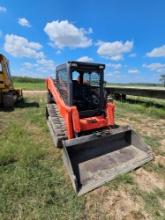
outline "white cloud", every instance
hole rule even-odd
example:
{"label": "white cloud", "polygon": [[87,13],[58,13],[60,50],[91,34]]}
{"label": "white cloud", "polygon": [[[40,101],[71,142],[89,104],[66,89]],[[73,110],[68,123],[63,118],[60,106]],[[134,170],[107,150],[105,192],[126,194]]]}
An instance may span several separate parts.
{"label": "white cloud", "polygon": [[120,71],[116,70],[114,71],[106,72],[105,75],[116,76],[116,75],[120,75],[122,73]]}
{"label": "white cloud", "polygon": [[146,54],[148,57],[165,57],[165,45],[160,46],[162,47],[155,48],[151,51]]}
{"label": "white cloud", "polygon": [[99,41],[97,44],[99,47],[97,51],[97,52],[99,55],[109,59],[112,60],[116,61],[121,60],[123,59],[123,55],[126,53],[132,52],[131,51],[133,47],[133,42],[131,41],[121,42],[123,41],[106,42]]}
{"label": "white cloud", "polygon": [[143,67],[145,67],[153,71],[158,70],[156,69],[164,68],[165,66],[165,64],[159,63],[153,63],[151,64],[143,64]]}
{"label": "white cloud", "polygon": [[132,53],[128,55],[130,56],[129,57],[133,58],[137,56],[137,54],[136,53]]}
{"label": "white cloud", "polygon": [[7,11],[6,7],[2,6],[0,6],[0,13],[5,13]]}
{"label": "white cloud", "polygon": [[105,77],[109,77],[113,76],[113,73],[111,72],[105,72]]}
{"label": "white cloud", "polygon": [[114,79],[119,80],[121,77],[121,72],[117,70],[110,72],[105,72],[105,80],[109,82],[113,81]]}
{"label": "white cloud", "polygon": [[138,74],[140,71],[136,68],[132,69],[130,69],[129,68],[128,73],[134,74]]}
{"label": "white cloud", "polygon": [[34,58],[39,59],[44,58],[44,53],[41,51],[42,45],[36,42],[31,42],[26,39],[26,38],[16,35],[12,34],[8,34],[5,36],[5,40],[4,47],[5,51],[12,55],[12,56],[17,57],[23,57]]}
{"label": "white cloud", "polygon": [[108,63],[110,64],[106,64],[106,66],[112,68],[116,70],[120,69],[122,66],[120,63],[115,64],[113,63]]}
{"label": "white cloud", "polygon": [[31,27],[30,23],[29,22],[26,18],[20,18],[19,17],[18,22],[21,26],[27,27]]}
{"label": "white cloud", "polygon": [[87,56],[83,56],[79,58],[78,57],[77,61],[86,62],[93,62],[93,58]]}
{"label": "white cloud", "polygon": [[157,73],[165,73],[165,64],[161,63],[153,63],[149,64],[143,64],[144,69],[145,68],[149,68],[148,69]]}
{"label": "white cloud", "polygon": [[53,60],[42,58],[44,59],[40,59],[35,62],[31,63],[32,62],[27,62],[23,63],[21,68],[19,72],[25,75],[36,77],[44,77],[52,75],[52,77],[55,73],[55,64]]}
{"label": "white cloud", "polygon": [[54,71],[55,71],[55,64],[53,60],[42,58],[44,59],[41,59],[37,60],[37,65],[38,63],[39,68],[43,69],[45,71],[46,70],[51,71],[49,70]]}
{"label": "white cloud", "polygon": [[83,48],[88,47],[92,45],[92,40],[86,36],[88,34],[92,32],[92,29],[86,30],[82,28],[79,28],[74,25],[67,20],[63,20],[61,21],[55,20],[57,21],[54,21],[47,23],[44,29],[44,30],[47,34],[52,42],[54,46],[61,49],[65,47],[74,48]]}
{"label": "white cloud", "polygon": [[38,64],[36,63],[24,62],[23,65],[22,65],[25,70],[34,69],[32,68],[38,67]]}

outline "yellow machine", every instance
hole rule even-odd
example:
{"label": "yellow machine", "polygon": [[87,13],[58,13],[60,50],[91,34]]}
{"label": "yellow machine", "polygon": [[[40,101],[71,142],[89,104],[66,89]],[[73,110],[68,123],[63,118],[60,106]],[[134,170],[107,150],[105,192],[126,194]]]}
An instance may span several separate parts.
{"label": "yellow machine", "polygon": [[17,101],[22,100],[23,96],[22,95],[22,90],[20,90],[14,89],[14,86],[11,77],[10,72],[9,65],[8,61],[4,55],[0,54],[0,105],[5,108],[12,108]]}

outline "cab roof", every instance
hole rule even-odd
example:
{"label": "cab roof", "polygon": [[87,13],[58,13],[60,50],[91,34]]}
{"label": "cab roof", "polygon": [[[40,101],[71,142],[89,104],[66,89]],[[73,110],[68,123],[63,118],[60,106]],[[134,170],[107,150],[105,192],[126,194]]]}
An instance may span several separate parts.
{"label": "cab roof", "polygon": [[88,70],[95,69],[100,69],[104,70],[105,68],[105,64],[97,63],[86,62],[74,61],[68,61],[64,64],[59,65],[55,68],[58,70],[62,69],[66,67],[68,64],[71,68],[80,69],[90,69]]}

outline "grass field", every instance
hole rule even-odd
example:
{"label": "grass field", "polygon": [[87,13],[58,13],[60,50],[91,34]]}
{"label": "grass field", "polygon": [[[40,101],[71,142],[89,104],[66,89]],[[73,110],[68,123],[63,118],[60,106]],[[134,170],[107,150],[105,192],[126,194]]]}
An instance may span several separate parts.
{"label": "grass field", "polygon": [[15,81],[14,84],[15,88],[19,89],[28,90],[44,90],[46,87],[44,81],[42,82],[19,82]]}
{"label": "grass field", "polygon": [[[1,141],[0,150],[0,219],[4,220],[41,219],[77,220],[82,219],[102,220],[106,219],[119,220],[146,219],[161,220],[165,220],[165,177],[164,173],[165,169],[165,109],[163,106],[158,108],[156,105],[136,102],[131,104],[118,102],[117,107],[116,122],[121,125],[131,124],[137,132],[141,134],[147,143],[151,145],[155,155],[155,160],[134,171],[119,177],[113,181],[81,197],[77,197],[74,192],[68,175],[64,168],[63,162],[61,156],[61,150],[54,148],[45,120],[45,97],[43,94],[25,93],[25,103],[17,106],[14,111],[6,112],[0,110],[0,137]],[[26,88],[34,89],[26,84]],[[38,84],[36,88],[38,90],[40,86]]]}
{"label": "grass field", "polygon": [[[46,80],[39,78],[23,77],[14,76],[12,77],[14,82],[15,87],[19,89],[30,90],[41,90],[45,89],[45,83],[44,81]],[[152,83],[154,84],[146,83],[133,83],[123,84],[107,83],[107,86],[111,85],[112,86],[128,86],[133,87],[131,86],[136,87],[153,87],[157,88],[158,87],[162,87],[162,85],[160,84],[156,84]]]}

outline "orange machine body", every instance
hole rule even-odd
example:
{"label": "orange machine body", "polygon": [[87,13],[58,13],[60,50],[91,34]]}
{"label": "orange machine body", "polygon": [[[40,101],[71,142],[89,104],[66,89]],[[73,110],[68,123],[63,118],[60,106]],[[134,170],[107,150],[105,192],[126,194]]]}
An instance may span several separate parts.
{"label": "orange machine body", "polygon": [[97,116],[84,118],[80,119],[79,114],[77,107],[75,106],[70,106],[66,105],[58,90],[55,85],[54,81],[50,78],[46,79],[46,83],[48,91],[50,91],[62,117],[64,120],[66,128],[67,134],[68,139],[71,139],[75,137],[75,133],[77,134],[84,131],[88,131],[95,130],[108,127],[110,126],[114,126],[115,123],[114,120],[115,104],[111,102],[106,104],[105,111],[105,116]]}

